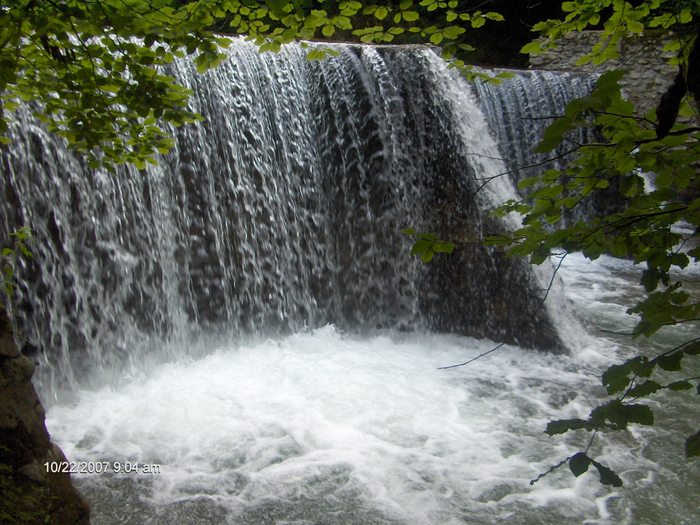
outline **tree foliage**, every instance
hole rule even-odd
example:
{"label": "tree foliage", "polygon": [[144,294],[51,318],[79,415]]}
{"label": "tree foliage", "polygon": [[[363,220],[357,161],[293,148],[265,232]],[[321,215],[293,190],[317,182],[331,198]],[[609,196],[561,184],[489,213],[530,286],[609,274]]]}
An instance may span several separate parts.
{"label": "tree foliage", "polygon": [[[524,47],[526,52],[536,53],[556,45],[566,34],[594,26],[603,28],[599,40],[579,62],[601,63],[617,56],[617,42],[623,37],[660,29],[667,33],[666,49],[675,52],[673,62],[679,65],[679,73],[656,110],[640,116],[622,95],[619,82],[624,72],[615,70],[601,76],[590,95],[572,102],[547,129],[536,151],[549,152],[562,143],[569,144],[576,155],[564,170],[550,170],[520,183],[521,188],[531,190],[523,200],[506,202],[498,211],[499,215],[517,211],[523,217],[522,228],[487,239],[490,244],[508,246],[510,254],[529,257],[537,265],[552,256],[562,257],[577,251],[594,260],[603,254],[645,264],[641,282],[647,295],[627,312],[639,316],[632,337],[651,336],[662,328],[700,320],[700,297],[684,288],[682,270],[700,259],[700,248],[697,239],[700,228],[700,187],[697,175],[700,164],[700,129],[698,123],[698,100],[690,95],[700,93],[700,43],[697,39],[700,13],[700,3],[690,0],[653,0],[631,3],[618,0],[580,0],[562,3],[563,19],[543,21],[534,27],[544,37]],[[582,429],[593,432],[625,430],[629,424],[654,425],[654,409],[643,400],[663,390],[675,392],[695,389],[700,396],[699,377],[688,377],[686,364],[700,356],[700,339],[693,339],[654,356],[638,355],[606,369],[601,381],[609,394],[616,397],[592,410],[588,418],[551,421],[545,430],[549,436]],[[617,212],[564,223],[564,215],[614,187],[624,205]],[[602,483],[617,485],[622,480],[588,456],[588,448],[565,459],[576,477],[593,465],[599,470]],[[600,142],[583,144],[573,143],[568,132],[583,127],[596,129]],[[689,457],[700,455],[700,431],[686,438],[685,453]]]}
{"label": "tree foliage", "polygon": [[[190,54],[200,72],[225,60],[229,36],[243,35],[262,51],[276,51],[292,40],[352,39],[368,43],[428,42],[441,48],[443,57],[456,67],[466,69],[465,55],[471,48],[465,38],[469,30],[503,18],[485,7],[489,2],[459,0],[398,0],[380,3],[348,0],[7,0],[0,3],[0,140],[7,142],[8,123],[19,104],[28,105],[50,130],[64,138],[71,147],[84,154],[92,167],[131,163],[141,168],[173,145],[166,125],[184,125],[202,118],[188,108],[189,92],[167,73],[167,65]],[[640,316],[634,336],[651,336],[662,327],[700,320],[700,301],[685,289],[674,273],[700,258],[696,240],[700,225],[700,200],[696,175],[700,160],[699,129],[693,124],[676,123],[677,116],[696,116],[696,104],[688,95],[700,93],[700,45],[696,45],[700,7],[696,0],[578,0],[561,2],[562,17],[544,20],[533,28],[542,36],[523,48],[534,54],[557,45],[568,34],[590,28],[602,29],[601,38],[580,61],[601,63],[617,56],[618,41],[625,36],[659,30],[668,36],[667,50],[673,52],[680,72],[656,113],[638,115],[619,90],[620,72],[603,75],[590,95],[571,103],[548,129],[538,149],[546,152],[565,141],[578,154],[564,171],[551,170],[520,184],[530,188],[527,198],[504,204],[499,213],[519,212],[524,218],[521,229],[488,239],[491,244],[508,247],[510,253],[541,263],[550,256],[579,251],[591,259],[607,254],[647,264],[641,280],[648,295],[629,311]],[[638,356],[608,369],[601,380],[614,399],[592,410],[587,419],[552,421],[546,429],[550,436],[576,430],[599,432],[655,423],[652,407],[638,401],[663,390],[680,391],[697,387],[697,379],[683,376],[684,362],[698,357],[699,340],[693,340],[655,356]],[[610,187],[616,188],[626,204],[620,211],[591,220],[562,224],[563,215]],[[450,253],[455,245],[438,235],[406,230],[415,240],[413,252],[427,262],[439,253]],[[596,467],[603,483],[617,486],[622,482],[615,473],[589,456],[587,449],[564,459],[575,476]],[[18,231],[13,244],[3,252],[5,283],[11,282],[11,259],[26,249],[24,233]],[[594,144],[572,144],[568,132],[578,127],[596,128],[602,140]],[[700,455],[700,431],[686,439],[686,455]],[[321,46],[308,46],[309,59],[322,59],[329,51]],[[679,376],[670,381],[654,376],[659,370]],[[645,175],[653,173],[654,189],[646,188]]]}
{"label": "tree foliage", "polygon": [[[588,53],[581,57],[579,64],[591,62],[601,64],[610,59],[619,57],[619,43],[622,38],[632,35],[640,35],[651,30],[660,30],[672,37],[664,48],[668,51],[680,52],[688,43],[688,31],[694,33],[699,6],[695,0],[649,0],[630,2],[623,0],[575,0],[561,2],[561,10],[565,13],[564,17],[545,20],[535,24],[533,30],[539,33],[542,38],[535,40],[523,48],[523,52],[535,54],[557,46],[566,35],[588,29],[603,29],[600,37]],[[677,60],[683,60],[681,55]]]}
{"label": "tree foliage", "polygon": [[[523,220],[520,228],[484,239],[487,245],[507,248],[510,255],[528,257],[534,265],[578,251],[591,260],[607,255],[646,265],[640,280],[647,295],[627,311],[639,317],[631,337],[650,337],[664,327],[700,322],[700,297],[683,287],[683,269],[700,261],[700,181],[697,175],[700,164],[700,107],[700,3],[693,0],[648,0],[631,3],[623,0],[579,0],[561,3],[563,18],[540,21],[533,29],[542,36],[523,47],[523,53],[537,54],[559,45],[567,35],[590,28],[600,29],[599,39],[578,62],[600,64],[617,57],[621,38],[651,32],[664,32],[666,51],[671,51],[679,72],[653,112],[641,116],[621,92],[620,81],[625,71],[613,70],[600,77],[590,95],[570,102],[561,116],[552,119],[535,151],[546,154],[563,144],[571,155],[565,169],[551,169],[518,183],[525,197],[507,202],[495,210],[498,217],[516,212]],[[630,424],[655,425],[653,406],[637,402],[662,391],[678,392],[693,390],[700,396],[700,377],[688,377],[686,364],[700,356],[700,337],[652,356],[639,355],[609,367],[602,375],[602,384],[613,398],[592,410],[587,418],[550,421],[545,432],[552,436],[582,429],[593,434],[587,448],[564,459],[535,480],[566,464],[577,477],[594,465],[604,485],[622,486],[621,477],[588,455],[597,432],[626,430]],[[459,243],[409,229],[404,231],[415,238],[413,253],[428,261],[438,252],[450,253]],[[572,212],[614,188],[623,206],[611,213],[571,221]],[[700,456],[700,430],[685,440],[686,457]],[[577,128],[590,128],[600,141],[581,144],[572,139]]]}
{"label": "tree foliage", "polygon": [[430,262],[437,253],[452,253],[455,247],[454,243],[441,239],[435,233],[426,233],[418,232],[413,228],[407,228],[402,230],[403,234],[414,237],[415,241],[412,246],[411,254],[419,256],[422,262],[426,263]]}
{"label": "tree foliage", "polygon": [[[44,121],[50,130],[65,138],[73,148],[86,155],[91,166],[131,163],[141,168],[172,147],[172,139],[165,130],[166,123],[177,126],[201,119],[187,107],[189,93],[164,68],[178,58],[191,54],[199,72],[219,64],[226,56],[223,50],[231,41],[221,34],[242,35],[256,44],[260,51],[278,51],[284,43],[296,40],[347,38],[374,43],[405,42],[410,35],[442,47],[444,56],[458,67],[466,67],[459,55],[470,48],[461,42],[466,26],[479,27],[502,16],[480,9],[478,2],[447,0],[404,0],[379,4],[354,0],[333,1],[327,0],[195,0],[6,0],[0,4],[0,135],[5,135],[11,114],[20,103],[31,103],[37,117]],[[309,59],[323,58],[327,52],[315,46],[309,50]]]}

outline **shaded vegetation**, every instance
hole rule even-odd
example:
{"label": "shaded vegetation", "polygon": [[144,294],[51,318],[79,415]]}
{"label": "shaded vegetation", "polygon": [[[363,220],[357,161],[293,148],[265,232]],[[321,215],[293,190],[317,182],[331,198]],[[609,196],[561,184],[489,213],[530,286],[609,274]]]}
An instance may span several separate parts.
{"label": "shaded vegetation", "polygon": [[[680,72],[656,112],[640,116],[620,92],[618,71],[603,76],[590,96],[570,103],[563,116],[553,121],[538,149],[546,152],[569,140],[568,132],[579,127],[594,127],[604,139],[594,144],[570,144],[576,158],[563,170],[550,170],[520,184],[533,189],[524,200],[506,203],[499,212],[521,214],[522,228],[487,240],[490,244],[508,247],[511,254],[529,257],[534,263],[580,251],[592,260],[604,254],[646,264],[642,282],[648,295],[629,311],[641,317],[633,336],[651,336],[661,328],[700,320],[700,299],[684,289],[682,278],[673,272],[698,262],[700,221],[697,169],[700,164],[700,128],[691,123],[698,118],[695,96],[700,92],[700,48],[697,42],[700,6],[695,0],[579,0],[560,2],[409,0],[379,3],[354,1],[294,0],[203,0],[195,1],[155,0],[13,0],[0,3],[0,133],[4,133],[18,104],[30,104],[36,116],[84,156],[91,167],[131,163],[140,169],[173,146],[165,125],[184,125],[201,119],[188,108],[188,92],[163,70],[168,63],[190,54],[200,72],[222,62],[229,40],[216,32],[245,36],[263,51],[276,51],[289,41],[351,39],[369,43],[427,42],[440,47],[445,60],[469,73],[466,58],[488,29],[492,44],[478,55],[482,61],[503,63],[515,46],[525,42],[531,23],[542,38],[525,45],[524,50],[532,54],[556,46],[565,35],[592,28],[602,29],[601,38],[580,62],[602,63],[617,56],[617,41],[627,36],[659,31],[672,36],[666,50],[674,52]],[[588,418],[551,422],[546,431],[551,435],[578,430],[597,432],[624,429],[630,424],[654,424],[653,410],[648,404],[633,402],[664,390],[676,391],[697,387],[698,378],[685,376],[685,362],[698,357],[695,339],[656,356],[639,356],[609,369],[602,379],[610,395],[621,394],[592,411]],[[564,214],[610,187],[616,187],[626,205],[622,211],[558,227]],[[451,252],[455,244],[445,237],[407,230],[416,240],[413,252],[427,262],[437,254]],[[620,478],[589,456],[587,449],[564,459],[575,476],[596,467],[603,483],[618,485]],[[700,455],[700,432],[688,437],[684,451],[688,457]],[[650,375],[655,368],[677,375],[672,382],[659,382]],[[309,59],[320,59],[333,52],[320,46],[308,47]],[[648,191],[643,180],[646,173],[654,177],[654,188]],[[503,18],[505,12],[509,24],[493,30]],[[525,65],[518,58],[507,65]]]}

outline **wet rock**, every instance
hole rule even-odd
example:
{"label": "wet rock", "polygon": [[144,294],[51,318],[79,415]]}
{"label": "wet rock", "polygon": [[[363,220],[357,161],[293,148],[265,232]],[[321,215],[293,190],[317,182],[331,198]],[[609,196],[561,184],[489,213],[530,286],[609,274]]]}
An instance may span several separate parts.
{"label": "wet rock", "polygon": [[88,524],[90,512],[88,506],[74,488],[68,473],[52,472],[45,465],[60,465],[66,462],[66,458],[58,447],[52,443],[44,422],[44,412],[31,381],[34,369],[33,363],[19,352],[13,340],[9,321],[3,308],[0,312],[0,508],[15,519],[17,523],[68,525]]}

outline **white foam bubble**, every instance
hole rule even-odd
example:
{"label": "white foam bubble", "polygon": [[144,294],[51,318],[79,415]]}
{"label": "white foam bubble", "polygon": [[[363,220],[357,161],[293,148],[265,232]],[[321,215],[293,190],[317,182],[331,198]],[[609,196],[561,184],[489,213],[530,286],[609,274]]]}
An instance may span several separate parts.
{"label": "white foam bubble", "polygon": [[[465,367],[439,371],[437,367],[465,361],[495,346],[493,342],[454,336],[418,334],[342,334],[332,326],[256,344],[223,346],[201,360],[168,363],[116,390],[83,391],[75,404],[51,407],[46,424],[72,461],[126,461],[159,465],[160,474],[78,475],[77,483],[93,502],[96,523],[117,523],[109,516],[120,515],[120,523],[491,523],[506,520],[515,523],[561,523],[575,516],[578,523],[637,523],[636,506],[650,505],[648,478],[659,470],[653,460],[640,460],[636,455],[652,437],[646,432],[626,434],[621,444],[615,438],[599,437],[592,453],[620,472],[629,486],[617,494],[600,485],[594,471],[574,480],[565,466],[531,487],[528,481],[587,444],[588,434],[549,438],[542,432],[551,418],[585,417],[604,393],[599,385],[599,371],[619,356],[620,347],[601,338],[574,356],[551,356],[507,346]],[[568,278],[578,304],[610,300],[604,271],[575,260]],[[590,284],[601,283],[601,294]]]}

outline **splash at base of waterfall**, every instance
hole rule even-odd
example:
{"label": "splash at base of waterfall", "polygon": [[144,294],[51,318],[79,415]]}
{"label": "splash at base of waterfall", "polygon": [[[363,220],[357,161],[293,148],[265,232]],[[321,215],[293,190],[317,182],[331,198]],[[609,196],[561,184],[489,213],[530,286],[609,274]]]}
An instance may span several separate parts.
{"label": "splash at base of waterfall", "polygon": [[[197,75],[186,59],[173,64],[173,75],[192,91],[191,108],[204,116],[205,122],[172,130],[176,141],[172,151],[143,173],[126,167],[115,174],[91,171],[23,107],[10,131],[12,147],[0,147],[0,193],[8,197],[0,205],[0,239],[24,224],[33,228],[32,259],[17,267],[16,330],[26,337],[25,351],[39,363],[35,380],[43,401],[53,401],[64,391],[98,385],[106,370],[139,369],[160,346],[173,357],[188,353],[191,342],[216,333],[231,341],[250,336],[277,337],[332,323],[345,330],[430,330],[489,338],[531,348],[561,350],[564,345],[553,315],[540,307],[544,288],[525,263],[474,241],[508,226],[488,213],[497,204],[517,196],[493,134],[470,85],[429,49],[398,49],[337,45],[337,58],[310,62],[299,45],[286,46],[279,54],[260,54],[252,44],[234,41],[227,62],[205,75]],[[449,257],[438,257],[427,267],[410,254],[411,240],[400,231],[408,226],[468,242]],[[558,97],[531,88],[536,100],[562,101],[578,93],[567,78],[527,76],[525,85],[556,84]]]}
{"label": "splash at base of waterfall", "polygon": [[[574,479],[565,467],[530,487],[529,480],[587,444],[588,433],[549,439],[542,431],[552,418],[584,417],[604,393],[598,385],[600,370],[629,350],[620,345],[592,337],[577,355],[569,357],[544,355],[509,346],[462,368],[438,371],[436,367],[465,361],[495,346],[489,341],[456,336],[385,333],[358,336],[327,327],[278,339],[221,348],[199,360],[168,363],[116,390],[82,391],[76,404],[52,407],[48,415],[49,430],[72,461],[139,464],[138,469],[128,473],[84,474],[73,476],[79,488],[93,504],[94,524],[197,523],[391,524],[592,523],[692,523],[700,518],[692,496],[685,488],[699,483],[698,475],[682,456],[682,434],[665,432],[664,428],[640,429],[611,437],[599,436],[591,453],[620,473],[626,486],[616,491],[600,485],[594,472]],[[564,276],[572,286],[570,295],[579,308],[587,307],[619,323],[626,315],[617,302],[621,290],[632,288],[625,275],[611,276],[608,270],[572,257]],[[679,446],[658,446],[659,441],[669,441]]]}

